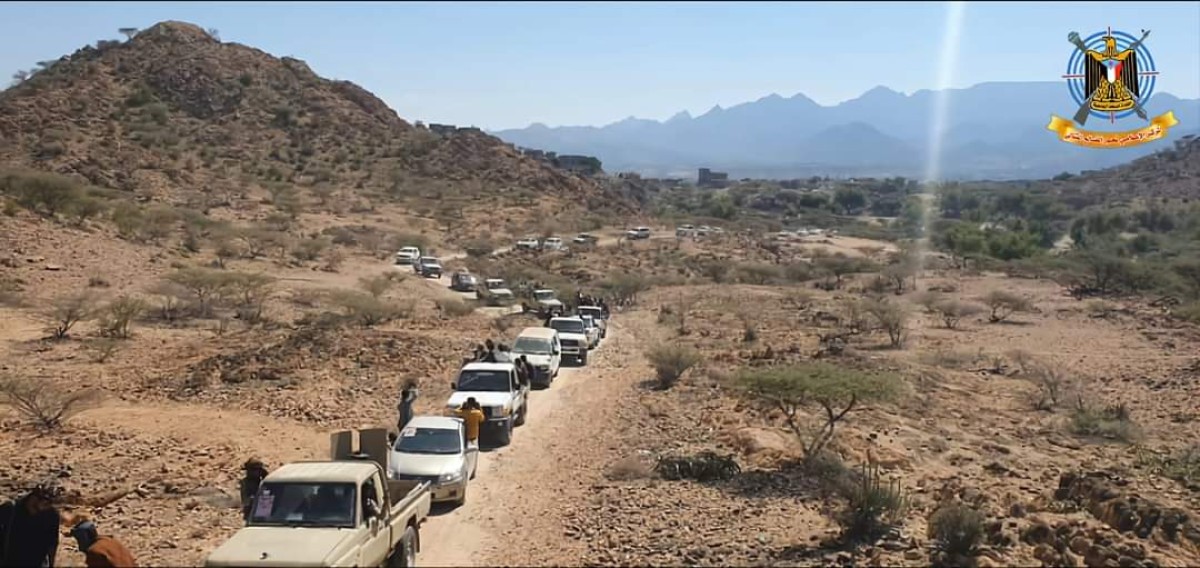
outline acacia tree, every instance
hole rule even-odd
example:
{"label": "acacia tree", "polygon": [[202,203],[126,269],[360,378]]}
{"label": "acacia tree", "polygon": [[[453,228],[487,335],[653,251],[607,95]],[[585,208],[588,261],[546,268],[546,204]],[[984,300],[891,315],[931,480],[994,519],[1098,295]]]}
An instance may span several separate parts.
{"label": "acacia tree", "polygon": [[139,29],[135,27],[123,27],[118,29],[118,33],[126,36],[129,41],[139,32]]}
{"label": "acacia tree", "polygon": [[[888,373],[872,373],[821,362],[808,362],[794,365],[747,369],[734,376],[732,386],[743,395],[781,411],[788,427],[801,443],[806,463],[817,457],[833,438],[836,425],[861,403],[892,400],[902,391],[902,382],[898,376]],[[813,419],[813,423],[805,424],[799,410],[809,406],[819,407],[823,415]]]}

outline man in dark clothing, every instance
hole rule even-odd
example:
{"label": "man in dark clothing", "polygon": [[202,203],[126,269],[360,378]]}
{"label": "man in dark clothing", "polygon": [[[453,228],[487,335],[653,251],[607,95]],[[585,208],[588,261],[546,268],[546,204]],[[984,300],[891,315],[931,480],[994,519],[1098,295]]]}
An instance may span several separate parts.
{"label": "man in dark clothing", "polygon": [[535,370],[531,364],[528,361],[526,355],[521,355],[518,360],[516,365],[518,373],[518,378],[522,386],[528,386],[535,375]]}
{"label": "man in dark clothing", "polygon": [[68,534],[76,539],[80,552],[85,553],[85,565],[89,568],[136,568],[136,562],[129,550],[121,543],[112,537],[99,535],[95,523],[85,518],[77,521]]}
{"label": "man in dark clothing", "polygon": [[241,482],[241,497],[244,520],[249,521],[259,488],[263,480],[268,474],[268,472],[263,462],[257,458],[252,458],[243,465],[245,473],[243,480]]}
{"label": "man in dark clothing", "polygon": [[12,501],[0,505],[0,567],[53,567],[59,541],[60,512],[54,506],[62,494],[62,488],[53,482],[37,485],[29,494],[14,502]]}

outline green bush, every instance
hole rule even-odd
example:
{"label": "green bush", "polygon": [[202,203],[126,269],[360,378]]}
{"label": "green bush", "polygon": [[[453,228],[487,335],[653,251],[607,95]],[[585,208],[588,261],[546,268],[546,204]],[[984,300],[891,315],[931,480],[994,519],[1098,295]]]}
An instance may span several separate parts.
{"label": "green bush", "polygon": [[847,500],[847,505],[838,517],[843,533],[843,539],[849,542],[868,542],[876,540],[887,531],[901,522],[910,505],[897,479],[883,482],[878,465],[872,464],[864,464],[856,480],[845,487],[843,495]]}
{"label": "green bush", "polygon": [[1070,427],[1072,432],[1081,436],[1095,437],[1126,442],[1136,441],[1141,435],[1140,427],[1133,420],[1129,408],[1123,404],[1100,406],[1080,399],[1070,417]]}

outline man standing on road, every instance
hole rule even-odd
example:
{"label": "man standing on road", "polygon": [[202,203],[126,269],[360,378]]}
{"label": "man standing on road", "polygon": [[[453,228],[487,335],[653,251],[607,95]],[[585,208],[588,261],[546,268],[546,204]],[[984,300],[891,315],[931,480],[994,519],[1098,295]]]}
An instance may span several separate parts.
{"label": "man standing on road", "polygon": [[463,419],[465,427],[464,432],[468,445],[478,445],[478,441],[480,426],[486,419],[481,406],[474,397],[469,397],[460,407],[457,412],[458,416]]}
{"label": "man standing on road", "polygon": [[16,501],[11,501],[0,505],[0,567],[41,567],[50,568],[54,567],[59,538],[60,513],[54,506],[62,495],[62,489],[54,479],[37,485],[25,496]]}

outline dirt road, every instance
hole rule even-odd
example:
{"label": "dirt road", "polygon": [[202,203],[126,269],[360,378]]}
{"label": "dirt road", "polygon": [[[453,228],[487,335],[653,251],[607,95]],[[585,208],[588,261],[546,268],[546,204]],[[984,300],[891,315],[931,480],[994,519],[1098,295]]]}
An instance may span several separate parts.
{"label": "dirt road", "polygon": [[[600,433],[616,421],[616,408],[624,390],[632,388],[639,378],[625,368],[631,357],[637,357],[636,339],[627,334],[619,322],[612,322],[610,333],[586,367],[563,370],[550,389],[532,392],[528,422],[518,429],[510,446],[482,453],[477,476],[470,484],[467,503],[449,512],[437,508],[421,531],[422,549],[418,563],[429,566],[552,565],[583,557],[582,543],[562,536],[562,517],[587,498],[592,483],[599,477],[610,451],[606,436],[587,436],[587,431]],[[543,541],[552,541],[554,546],[538,545]]]}

